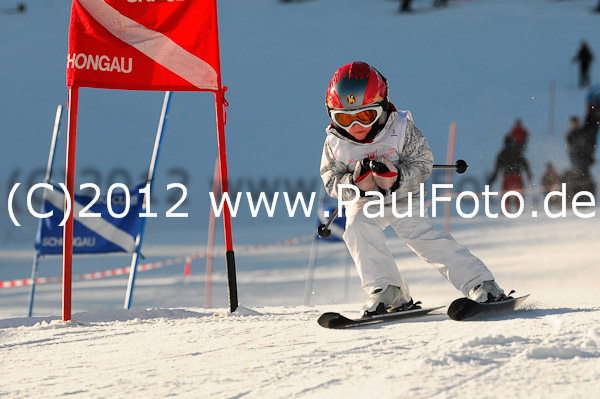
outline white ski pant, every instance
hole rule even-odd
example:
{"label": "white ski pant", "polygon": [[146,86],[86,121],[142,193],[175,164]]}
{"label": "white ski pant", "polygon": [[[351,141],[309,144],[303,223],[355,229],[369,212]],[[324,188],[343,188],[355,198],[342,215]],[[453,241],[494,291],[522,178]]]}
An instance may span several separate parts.
{"label": "white ski pant", "polygon": [[[412,200],[413,217],[397,218],[392,212],[392,204],[384,206],[384,217],[368,218],[363,211],[364,200],[360,201],[346,209],[346,228],[343,238],[353,259],[364,290],[368,293],[376,287],[385,288],[389,285],[400,286],[402,278],[395,261],[387,245],[384,230],[390,225],[412,251],[435,268],[466,296],[471,289],[483,281],[494,279],[493,275],[480,259],[471,254],[469,250],[457,243],[450,234],[434,229],[426,211],[424,217],[419,216],[419,199],[416,195]],[[408,211],[409,201],[405,198],[397,201],[395,205],[397,214],[403,214]],[[369,209],[373,214],[375,209]]]}

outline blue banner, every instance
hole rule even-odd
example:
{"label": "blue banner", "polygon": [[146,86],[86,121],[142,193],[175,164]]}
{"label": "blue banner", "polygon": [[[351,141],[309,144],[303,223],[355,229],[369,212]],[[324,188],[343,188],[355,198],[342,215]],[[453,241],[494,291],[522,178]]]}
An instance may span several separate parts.
{"label": "blue banner", "polygon": [[[112,216],[109,211],[107,195],[99,195],[98,197],[83,195],[75,195],[74,213],[73,254],[89,254],[123,252],[130,253],[135,250],[135,239],[141,228],[141,217],[144,194],[138,191],[145,187],[145,183],[136,187],[128,192],[129,202],[126,193],[120,189],[116,189],[111,192],[110,199],[112,213],[120,217]],[[38,255],[62,254],[63,248],[63,227],[59,226],[64,217],[64,195],[60,187],[54,186],[54,191],[46,190],[41,213],[53,212],[52,216],[42,219],[35,239],[35,248]],[[87,208],[85,214],[98,213],[99,217],[82,216],[81,211],[93,202],[91,206]]]}

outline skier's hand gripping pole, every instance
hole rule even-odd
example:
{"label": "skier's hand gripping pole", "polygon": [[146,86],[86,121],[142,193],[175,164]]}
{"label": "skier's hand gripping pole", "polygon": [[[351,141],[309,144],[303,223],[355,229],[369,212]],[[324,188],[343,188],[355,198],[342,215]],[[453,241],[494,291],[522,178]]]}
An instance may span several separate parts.
{"label": "skier's hand gripping pole", "polygon": [[[322,238],[326,238],[330,236],[331,232],[329,228],[337,216],[338,210],[337,207],[330,217],[327,223],[320,225],[317,230],[318,235]],[[433,169],[455,169],[456,172],[460,174],[464,173],[467,169],[468,165],[465,161],[461,159],[456,161],[454,165],[433,165]]]}

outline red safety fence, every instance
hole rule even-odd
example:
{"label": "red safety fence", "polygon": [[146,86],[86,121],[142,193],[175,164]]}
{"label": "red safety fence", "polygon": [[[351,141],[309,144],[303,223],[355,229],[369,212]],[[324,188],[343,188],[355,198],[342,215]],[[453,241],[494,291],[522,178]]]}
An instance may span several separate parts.
{"label": "red safety fence", "polygon": [[[194,253],[165,260],[137,265],[137,272],[147,271],[183,263],[188,264],[193,259],[205,258],[209,254],[206,252],[194,252]],[[274,247],[283,246],[294,245],[309,241],[313,239],[314,235],[308,235],[300,237],[293,238],[271,243],[255,245],[242,246],[236,251],[240,253],[251,253]],[[89,280],[124,275],[128,274],[130,270],[129,266],[78,275],[74,276],[74,280]],[[0,288],[6,288],[27,286],[32,284],[32,278],[20,279],[0,281]],[[36,278],[36,284],[58,283],[62,282],[62,276],[54,277],[40,277]],[[215,257],[225,257],[225,250],[211,254]]]}

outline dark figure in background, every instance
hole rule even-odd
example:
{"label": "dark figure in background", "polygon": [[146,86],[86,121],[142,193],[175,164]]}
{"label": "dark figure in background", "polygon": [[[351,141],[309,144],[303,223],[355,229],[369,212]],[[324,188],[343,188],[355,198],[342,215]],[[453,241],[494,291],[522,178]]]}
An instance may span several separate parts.
{"label": "dark figure in background", "polygon": [[586,135],[583,126],[579,126],[579,118],[576,116],[572,116],[569,121],[569,130],[566,136],[567,150],[573,171],[579,178],[586,177],[589,172],[589,167],[592,165],[593,153],[588,150],[589,143],[589,139]]}
{"label": "dark figure in background", "polygon": [[598,132],[599,110],[592,105],[590,105],[586,116],[582,126],[573,132],[573,140],[576,146],[576,156],[574,160],[573,167],[581,172],[584,177],[588,177],[590,173],[590,169],[596,161],[596,150],[598,146]]}
{"label": "dark figure in background", "polygon": [[596,185],[590,169],[596,161],[596,154],[598,150],[598,133],[600,126],[600,85],[592,88],[588,94],[586,115],[582,124],[568,133],[567,138],[567,144],[572,167],[562,175],[562,181],[567,184],[567,198],[569,202],[578,192],[585,191],[589,192],[594,196],[596,191]]}
{"label": "dark figure in background", "polygon": [[521,150],[524,150],[528,141],[529,134],[523,125],[521,119],[516,119],[515,123],[509,133],[511,137],[513,142],[517,147],[521,147]]}
{"label": "dark figure in background", "polygon": [[[561,185],[560,178],[554,167],[552,163],[548,162],[544,173],[541,180],[541,184],[544,198],[546,198],[549,193],[553,191],[558,191],[561,189]],[[548,208],[558,208],[560,205],[560,197],[555,195],[555,196],[550,197],[548,204]]]}
{"label": "dark figure in background", "polygon": [[582,41],[579,49],[577,53],[573,58],[572,61],[579,64],[580,68],[579,85],[581,87],[585,87],[590,85],[590,79],[589,72],[590,66],[594,58],[592,53],[586,41]]}
{"label": "dark figure in background", "polygon": [[[503,174],[502,189],[503,193],[510,191],[515,191],[521,193],[523,186],[522,172],[526,173],[530,182],[533,178],[528,163],[524,157],[524,146],[520,143],[515,143],[512,134],[509,133],[505,138],[504,147],[499,154],[497,158],[494,172],[487,184],[491,186],[500,172]],[[518,199],[512,195],[507,204],[507,210],[518,210],[520,206]],[[514,204],[515,208],[510,204]]]}
{"label": "dark figure in background", "polygon": [[595,155],[597,147],[598,125],[599,118],[598,113],[594,106],[590,105],[585,119],[583,125],[570,132],[567,136],[567,142],[570,156],[573,168],[582,179],[590,179],[590,169],[595,162]]}
{"label": "dark figure in background", "polygon": [[412,10],[411,6],[412,0],[401,0],[400,12],[411,12]]}
{"label": "dark figure in background", "polygon": [[436,7],[444,7],[448,5],[448,0],[434,0],[433,4],[435,8]]}

